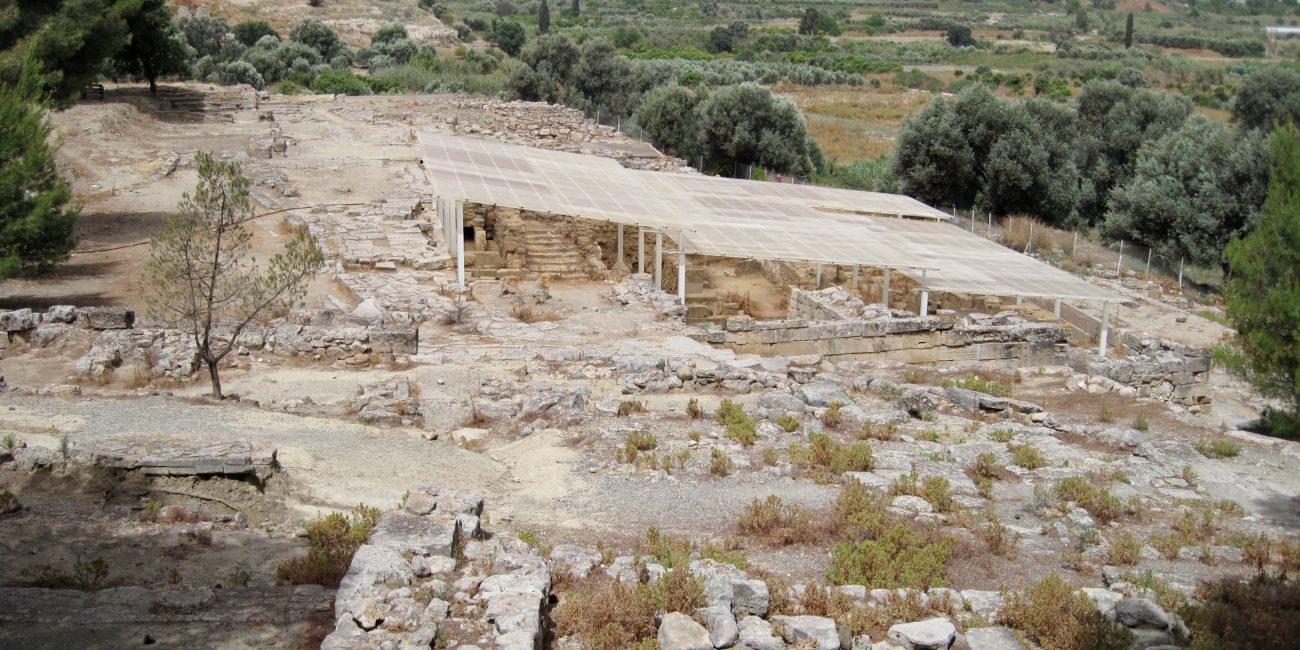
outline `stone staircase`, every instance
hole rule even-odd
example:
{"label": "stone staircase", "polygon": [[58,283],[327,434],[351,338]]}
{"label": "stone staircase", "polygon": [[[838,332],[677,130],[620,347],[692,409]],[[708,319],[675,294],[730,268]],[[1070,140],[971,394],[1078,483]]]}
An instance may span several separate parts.
{"label": "stone staircase", "polygon": [[576,245],[554,232],[555,225],[545,221],[530,221],[524,223],[524,238],[526,246],[526,266],[528,271],[553,276],[583,276],[581,257]]}

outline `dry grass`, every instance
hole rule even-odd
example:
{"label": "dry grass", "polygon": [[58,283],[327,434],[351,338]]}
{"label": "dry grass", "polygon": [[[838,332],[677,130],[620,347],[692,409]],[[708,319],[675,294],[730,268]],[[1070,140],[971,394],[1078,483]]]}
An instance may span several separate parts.
{"label": "dry grass", "polygon": [[1027,245],[1033,244],[1029,247],[1030,252],[1044,252],[1052,246],[1052,236],[1048,227],[1036,219],[1026,216],[1011,216],[1006,219],[1003,225],[1002,244],[1017,251],[1025,251]]}
{"label": "dry grass", "polygon": [[1028,638],[1042,647],[1057,650],[1120,650],[1129,648],[1132,636],[1127,630],[1105,619],[1083,594],[1075,593],[1072,587],[1059,577],[1052,575],[1023,592],[1010,594],[1001,614],[1001,622],[1019,630]]}
{"label": "dry grass", "polygon": [[511,315],[517,320],[521,322],[531,324],[541,322],[551,322],[563,320],[563,316],[554,310],[546,309],[537,309],[530,305],[518,304],[511,307]]}
{"label": "dry grass", "polygon": [[671,569],[655,584],[625,584],[596,571],[588,580],[575,584],[567,591],[554,616],[557,634],[563,636],[574,635],[584,650],[620,650],[655,647],[655,615],[659,612],[681,612],[689,615],[706,603],[701,582],[684,569]]}
{"label": "dry grass", "polygon": [[845,162],[860,160],[871,160],[891,153],[896,146],[892,138],[875,135],[866,125],[849,123],[839,119],[829,118],[820,118],[816,115],[810,115],[807,124],[808,135],[814,139],[828,158],[838,161]]}
{"label": "dry grass", "polygon": [[814,524],[814,517],[810,511],[798,506],[785,504],[775,495],[769,495],[766,500],[754,499],[736,520],[740,533],[757,538],[765,544],[778,546],[814,542],[823,532],[820,527]]}

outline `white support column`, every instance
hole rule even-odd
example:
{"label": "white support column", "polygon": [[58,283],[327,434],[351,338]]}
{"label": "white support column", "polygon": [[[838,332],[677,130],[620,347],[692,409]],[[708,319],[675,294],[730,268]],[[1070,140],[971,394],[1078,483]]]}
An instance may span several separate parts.
{"label": "white support column", "polygon": [[638,228],[638,252],[637,273],[641,274],[645,272],[645,237],[644,228]]}
{"label": "white support column", "polygon": [[662,232],[656,231],[655,236],[655,243],[654,262],[655,266],[654,271],[655,286],[659,289],[663,288],[662,279],[663,263]]}
{"label": "white support column", "polygon": [[860,267],[854,264],[852,274],[852,287],[856,289],[859,287],[859,281]]}
{"label": "white support column", "polygon": [[680,304],[686,305],[686,253],[682,250],[678,250],[678,274],[677,291]]}
{"label": "white support column", "polygon": [[1017,295],[1015,299],[1015,305],[1020,306],[1018,305],[1022,305],[1023,301],[1023,296],[1021,296]]}
{"label": "white support column", "polygon": [[1098,353],[1103,356],[1106,356],[1109,331],[1109,303],[1104,301],[1103,306],[1101,320],[1101,327],[1099,337],[1099,346]]}
{"label": "white support column", "polygon": [[1061,310],[1062,300],[1058,297],[1054,302],[1054,315],[1059,319],[1061,316]]}
{"label": "white support column", "polygon": [[623,264],[624,256],[624,224],[618,224],[617,231],[617,260],[616,265],[620,265]]}
{"label": "white support column", "polygon": [[454,207],[453,211],[455,222],[457,245],[457,281],[463,291],[465,284],[465,255],[464,222],[463,202],[458,201],[450,201]]}
{"label": "white support column", "polygon": [[919,315],[924,316],[928,315],[929,293],[926,283],[926,271],[922,269],[921,290],[921,297]]}
{"label": "white support column", "polygon": [[822,289],[823,268],[823,264],[816,264],[816,289]]}
{"label": "white support column", "polygon": [[888,308],[890,297],[890,293],[891,269],[887,266],[884,270],[883,275],[882,295],[881,302]]}

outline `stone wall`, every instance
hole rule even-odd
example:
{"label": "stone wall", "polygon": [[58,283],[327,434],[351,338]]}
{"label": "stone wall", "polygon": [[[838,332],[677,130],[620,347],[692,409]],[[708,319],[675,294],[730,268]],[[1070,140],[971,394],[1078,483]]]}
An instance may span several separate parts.
{"label": "stone wall", "polygon": [[841,289],[834,288],[816,292],[792,289],[791,312],[811,317],[761,321],[746,317],[731,318],[724,328],[708,330],[696,336],[698,340],[742,352],[775,355],[821,354],[830,357],[901,361],[918,364],[987,361],[1005,367],[1044,365],[1065,365],[1068,361],[1065,330],[1055,325],[1026,323],[1010,316],[996,321],[990,317],[959,323],[952,317],[922,317],[877,305],[865,305]]}
{"label": "stone wall", "polygon": [[[136,324],[133,311],[122,308],[79,308],[56,305],[43,314],[29,309],[0,312],[0,354],[17,342],[29,347],[48,347],[69,344],[87,345],[90,349],[75,364],[79,376],[101,377],[129,362],[145,365],[153,377],[185,378],[196,371],[194,343],[188,331],[166,327],[159,323]],[[316,361],[338,362],[353,366],[371,365],[375,354],[406,355],[417,354],[418,332],[414,326],[396,325],[347,315],[331,310],[302,310],[266,326],[246,329],[237,340],[236,356],[258,353],[282,356],[304,356]]]}
{"label": "stone wall", "polygon": [[1067,382],[1067,389],[1096,393],[1113,391],[1172,402],[1190,407],[1199,412],[1212,403],[1212,391],[1209,381],[1209,373],[1212,365],[1209,350],[1184,346],[1172,342],[1131,337],[1124,344],[1137,352],[1122,359],[1103,358],[1086,351],[1079,351],[1072,360],[1071,367],[1076,373]]}

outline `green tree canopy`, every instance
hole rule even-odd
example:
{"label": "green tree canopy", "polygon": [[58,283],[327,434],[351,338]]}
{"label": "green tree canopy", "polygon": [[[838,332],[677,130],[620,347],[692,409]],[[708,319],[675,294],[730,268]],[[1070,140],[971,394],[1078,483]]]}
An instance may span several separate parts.
{"label": "green tree canopy", "polygon": [[1163,258],[1173,260],[1185,257],[1191,263],[1208,266],[1222,265],[1224,247],[1232,237],[1244,234],[1254,223],[1256,213],[1264,199],[1268,184],[1268,152],[1258,131],[1243,135],[1200,115],[1191,118],[1180,128],[1141,149],[1133,174],[1111,193],[1102,232],[1113,239],[1128,238],[1153,249]]}
{"label": "green tree canopy", "polygon": [[85,87],[99,77],[105,61],[115,55],[128,43],[130,36],[128,20],[138,8],[138,0],[13,0],[3,9],[4,19],[0,21],[0,81],[16,84],[26,55],[31,53],[43,66],[41,81],[51,100],[57,105],[64,106],[73,102]]}
{"label": "green tree canopy", "polygon": [[49,144],[51,129],[47,116],[47,102],[41,88],[41,65],[30,54],[25,58],[16,84],[0,80],[0,280],[42,271],[67,258],[74,245],[73,228],[80,208],[70,205],[71,191],[67,183],[59,178],[54,161],[54,152]]}
{"label": "green tree canopy", "polygon": [[1300,134],[1293,123],[1287,123],[1275,132],[1269,143],[1273,161],[1266,198],[1255,228],[1249,235],[1231,242],[1225,250],[1231,277],[1226,287],[1227,312],[1237,331],[1235,342],[1242,355],[1239,367],[1263,394],[1285,400],[1294,423],[1300,401]]}
{"label": "green tree canopy", "polygon": [[1280,66],[1268,66],[1259,69],[1246,78],[1237,91],[1232,106],[1233,119],[1244,128],[1271,130],[1275,124],[1287,120],[1300,121],[1300,72]]}
{"label": "green tree canopy", "polygon": [[245,46],[250,47],[256,44],[262,37],[270,35],[279,39],[280,35],[276,30],[272,28],[268,22],[264,20],[248,20],[241,22],[234,26],[233,33],[237,40]]}
{"label": "green tree canopy", "polygon": [[349,55],[349,48],[335,32],[321,21],[313,19],[305,19],[296,25],[291,32],[290,36],[291,40],[308,46],[315,50],[324,60],[329,61],[338,56]]}
{"label": "green tree canopy", "polygon": [[128,42],[113,58],[115,71],[146,80],[149,84],[151,93],[157,90],[156,81],[161,76],[170,75],[189,76],[189,63],[194,53],[172,20],[172,8],[163,0],[132,0],[135,11],[127,12],[127,23],[130,36]]}
{"label": "green tree canopy", "polygon": [[526,32],[521,24],[513,20],[502,18],[494,18],[487,35],[487,40],[495,45],[510,56],[517,56],[524,46],[527,39]]}
{"label": "green tree canopy", "polygon": [[791,100],[774,96],[768,88],[753,82],[718,89],[700,103],[697,109],[702,146],[709,161],[730,166],[755,165],[782,173],[807,173],[811,171],[808,157],[806,129],[803,117]]}
{"label": "green tree canopy", "polygon": [[654,88],[646,93],[640,106],[635,113],[636,121],[656,146],[670,153],[692,161],[700,152],[699,126],[694,114],[700,99],[695,91],[674,84]]}

